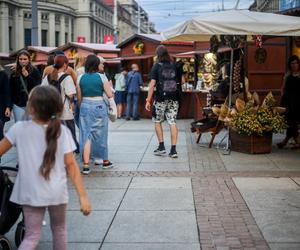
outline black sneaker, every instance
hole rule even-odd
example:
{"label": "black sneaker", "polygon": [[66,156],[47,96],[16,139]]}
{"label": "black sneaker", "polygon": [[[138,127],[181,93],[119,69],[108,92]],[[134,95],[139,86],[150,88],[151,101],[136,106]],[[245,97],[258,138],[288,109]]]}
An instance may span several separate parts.
{"label": "black sneaker", "polygon": [[91,172],[91,171],[89,167],[83,167],[82,174],[87,175]]}
{"label": "black sneaker", "polygon": [[162,148],[158,147],[158,148],[154,150],[154,155],[161,156],[165,154],[166,154],[166,152],[165,148]]}
{"label": "black sneaker", "polygon": [[104,169],[108,169],[113,167],[113,163],[109,161],[110,162],[106,162],[102,164],[102,168]]}
{"label": "black sneaker", "polygon": [[128,117],[124,118],[128,121],[130,120],[130,117]]}
{"label": "black sneaker", "polygon": [[169,157],[174,158],[178,158],[178,155],[176,151],[172,151],[169,153]]}

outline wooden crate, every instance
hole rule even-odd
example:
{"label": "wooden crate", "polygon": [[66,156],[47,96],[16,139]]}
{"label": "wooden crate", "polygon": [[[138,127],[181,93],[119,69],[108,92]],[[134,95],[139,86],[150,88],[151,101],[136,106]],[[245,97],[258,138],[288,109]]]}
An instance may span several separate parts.
{"label": "wooden crate", "polygon": [[238,134],[237,132],[231,129],[230,130],[230,131],[231,150],[244,153],[253,154],[263,154],[270,153],[272,149],[272,133],[265,134],[264,136],[250,135],[252,136],[242,135]]}

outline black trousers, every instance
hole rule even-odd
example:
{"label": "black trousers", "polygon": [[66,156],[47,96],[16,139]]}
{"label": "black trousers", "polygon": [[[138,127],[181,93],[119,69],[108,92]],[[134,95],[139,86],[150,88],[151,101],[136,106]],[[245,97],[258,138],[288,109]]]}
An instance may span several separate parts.
{"label": "black trousers", "polygon": [[4,121],[0,119],[0,140],[2,140],[4,136],[4,128],[5,122]]}
{"label": "black trousers", "polygon": [[69,129],[71,133],[73,138],[76,145],[76,151],[74,152],[78,153],[79,151],[79,144],[76,138],[76,134],[75,123],[74,119],[72,120],[63,120],[62,123],[69,128]]}

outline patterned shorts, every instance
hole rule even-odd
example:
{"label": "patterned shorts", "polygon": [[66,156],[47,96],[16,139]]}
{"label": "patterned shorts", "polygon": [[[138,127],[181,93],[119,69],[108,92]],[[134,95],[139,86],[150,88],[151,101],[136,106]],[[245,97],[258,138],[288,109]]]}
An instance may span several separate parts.
{"label": "patterned shorts", "polygon": [[170,100],[164,100],[166,101],[159,102],[155,101],[153,107],[152,120],[155,122],[163,122],[165,118],[165,116],[168,123],[169,124],[176,124],[176,120],[179,106],[179,102],[178,101]]}

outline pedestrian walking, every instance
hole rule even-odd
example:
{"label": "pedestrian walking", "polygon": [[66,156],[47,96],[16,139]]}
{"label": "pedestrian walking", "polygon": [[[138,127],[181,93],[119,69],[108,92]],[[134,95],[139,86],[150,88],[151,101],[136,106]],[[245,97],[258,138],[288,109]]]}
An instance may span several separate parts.
{"label": "pedestrian walking", "polygon": [[115,100],[117,107],[117,118],[121,118],[122,117],[124,108],[126,104],[126,86],[127,70],[124,68],[122,68],[120,73],[116,74],[115,77]]}
{"label": "pedestrian walking", "polygon": [[[166,154],[163,135],[163,131],[161,123],[164,121],[165,116],[170,127],[171,139],[171,148],[169,156],[173,158],[177,158],[176,143],[177,143],[178,131],[176,123],[176,120],[179,107],[180,91],[181,85],[179,84],[181,81],[180,76],[177,71],[175,64],[171,61],[170,56],[165,46],[161,45],[157,47],[156,52],[158,62],[154,64],[151,70],[150,77],[151,81],[150,81],[148,94],[145,107],[148,112],[151,108],[152,98],[154,93],[153,114],[152,118],[155,123],[155,129],[157,137],[159,144],[158,148],[154,150],[154,155],[162,155]],[[155,86],[156,88],[155,94],[154,91]]]}
{"label": "pedestrian walking", "polygon": [[288,63],[288,67],[289,71],[286,75],[284,79],[283,93],[281,101],[281,106],[286,108],[285,118],[287,122],[288,127],[287,129],[286,136],[283,141],[277,144],[278,147],[281,148],[285,147],[291,138],[293,138],[296,144],[291,148],[296,149],[300,148],[298,125],[300,124],[300,97],[299,99],[300,91],[300,61],[298,56],[294,55],[289,58]]}
{"label": "pedestrian walking", "polygon": [[114,166],[108,159],[108,108],[103,98],[104,93],[109,98],[113,98],[111,87],[105,75],[98,72],[103,72],[104,68],[104,61],[99,59],[96,55],[90,55],[86,58],[85,71],[86,73],[80,76],[78,80],[82,95],[82,101],[80,106],[79,125],[79,137],[80,151],[83,163],[83,174],[90,174],[90,159],[103,159],[102,167],[105,169]]}
{"label": "pedestrian walking", "polygon": [[[2,140],[4,136],[4,126],[6,122],[10,120],[11,110],[11,97],[10,88],[9,84],[8,77],[2,66],[0,64],[0,140]],[[0,164],[1,162],[1,154],[0,156]]]}
{"label": "pedestrian walking", "polygon": [[33,250],[37,247],[41,234],[42,223],[46,209],[48,210],[50,217],[50,221],[53,239],[53,249],[67,250],[66,209],[68,201],[67,175],[67,171],[77,191],[79,198],[81,211],[84,215],[88,215],[91,211],[90,203],[81,178],[79,168],[74,157],[73,152],[76,147],[69,131],[65,126],[60,124],[60,116],[63,111],[63,103],[59,94],[55,88],[50,86],[39,86],[33,89],[29,98],[28,107],[32,120],[18,122],[11,127],[5,136],[0,142],[0,156],[8,151],[12,146],[16,146],[19,162],[19,169],[10,199],[13,202],[22,205],[25,225],[25,236],[18,250]]}
{"label": "pedestrian walking", "polygon": [[[143,84],[143,82],[142,77],[139,71],[139,68],[137,64],[132,64],[132,70],[128,73],[126,85],[127,91],[127,99],[126,116],[126,120],[130,120],[131,114],[134,120],[139,120],[138,107],[139,96],[140,92],[140,88]],[[132,108],[132,113],[131,111]]]}
{"label": "pedestrian walking", "polygon": [[41,83],[41,77],[39,71],[32,65],[29,52],[25,50],[22,50],[18,53],[16,61],[16,65],[13,69],[11,75],[9,79],[9,83],[11,91],[12,102],[13,106],[13,113],[15,121],[16,122],[24,119],[25,114],[25,110],[28,99],[30,93],[33,88]]}
{"label": "pedestrian walking", "polygon": [[76,138],[75,124],[73,110],[74,112],[74,97],[76,94],[76,88],[72,78],[69,74],[66,73],[68,66],[68,58],[64,55],[57,55],[54,59],[54,64],[52,72],[45,77],[42,82],[42,85],[51,85],[56,87],[61,96],[63,102],[64,108],[62,113],[61,118],[62,123],[66,125],[70,130],[77,147],[75,151],[79,153],[79,145]]}

